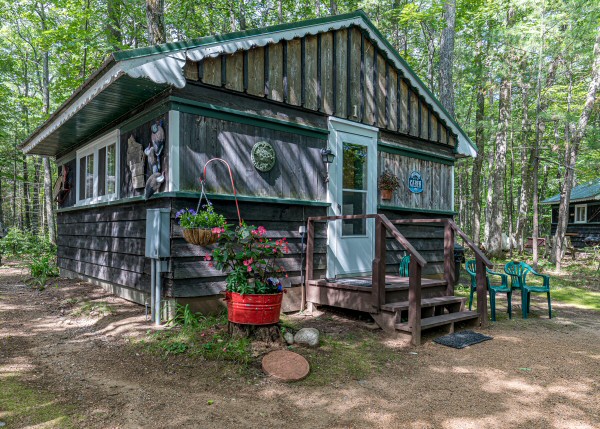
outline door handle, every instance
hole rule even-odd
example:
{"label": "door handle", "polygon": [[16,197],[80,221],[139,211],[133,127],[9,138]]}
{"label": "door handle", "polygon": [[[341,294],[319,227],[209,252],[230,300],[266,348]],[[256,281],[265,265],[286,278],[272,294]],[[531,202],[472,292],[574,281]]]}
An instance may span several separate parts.
{"label": "door handle", "polygon": [[341,216],[342,215],[342,211],[341,206],[338,202],[337,206],[338,216]]}

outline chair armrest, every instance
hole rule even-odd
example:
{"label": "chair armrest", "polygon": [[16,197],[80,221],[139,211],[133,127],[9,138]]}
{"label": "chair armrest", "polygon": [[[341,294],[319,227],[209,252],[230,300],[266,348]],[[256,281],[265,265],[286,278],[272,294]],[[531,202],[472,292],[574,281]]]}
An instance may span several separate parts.
{"label": "chair armrest", "polygon": [[508,286],[508,276],[505,274],[489,270],[487,270],[487,274],[489,275],[493,275],[501,277],[501,281],[503,286]]}
{"label": "chair armrest", "polygon": [[535,276],[540,277],[543,279],[543,284],[545,287],[549,287],[550,276],[547,276],[549,275],[539,273],[533,270],[529,270],[531,271],[527,272]]}

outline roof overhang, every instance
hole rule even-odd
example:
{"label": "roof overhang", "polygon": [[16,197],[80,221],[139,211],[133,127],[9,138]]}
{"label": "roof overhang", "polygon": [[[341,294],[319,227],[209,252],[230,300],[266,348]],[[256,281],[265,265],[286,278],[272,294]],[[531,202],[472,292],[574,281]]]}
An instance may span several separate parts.
{"label": "roof overhang", "polygon": [[212,57],[301,37],[354,26],[359,27],[398,69],[457,137],[456,155],[475,157],[477,153],[470,139],[402,58],[379,32],[362,11],[354,13],[253,30],[203,38],[196,41],[185,43],[180,42],[115,53],[112,61],[107,61],[96,76],[89,80],[47,121],[20,146],[25,153],[54,156],[104,128],[115,119],[171,86],[182,88],[186,85],[184,70],[186,59],[196,62],[208,57]]}

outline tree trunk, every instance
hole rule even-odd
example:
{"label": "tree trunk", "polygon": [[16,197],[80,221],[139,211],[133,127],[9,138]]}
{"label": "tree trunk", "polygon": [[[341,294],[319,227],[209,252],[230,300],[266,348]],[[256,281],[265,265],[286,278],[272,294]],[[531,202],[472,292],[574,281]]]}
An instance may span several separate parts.
{"label": "tree trunk", "polygon": [[440,47],[440,71],[439,88],[440,100],[445,109],[454,117],[454,99],[453,76],[453,59],[455,35],[456,0],[447,0],[444,5],[444,18],[446,25],[442,32]]}
{"label": "tree trunk", "polygon": [[484,125],[485,115],[485,97],[483,77],[483,53],[479,52],[476,58],[478,88],[477,89],[477,107],[475,117],[476,124],[475,137],[475,141],[477,148],[477,155],[473,162],[473,166],[471,180],[471,189],[473,201],[473,206],[472,229],[471,233],[475,244],[479,244],[481,231],[481,203],[482,199],[481,188],[481,175],[484,157],[485,157],[484,137],[485,123]]}
{"label": "tree trunk", "polygon": [[42,212],[40,209],[40,171],[41,163],[39,157],[33,157],[34,167],[33,191],[32,206],[32,231],[34,235],[38,235],[40,231],[40,226],[43,222],[42,217],[43,217]]}
{"label": "tree trunk", "polygon": [[564,187],[560,200],[558,221],[555,239],[556,246],[555,247],[556,268],[559,272],[561,268],[561,261],[564,250],[564,239],[568,223],[568,215],[571,191],[574,184],[574,176],[578,152],[580,144],[585,134],[588,123],[595,104],[597,94],[600,87],[600,30],[599,28],[594,47],[594,59],[592,69],[592,78],[589,85],[585,102],[577,124],[572,134],[571,142],[566,145],[569,146],[568,152],[568,163],[565,170]]}
{"label": "tree trunk", "polygon": [[23,198],[22,209],[23,215],[22,217],[23,221],[23,225],[22,225],[24,229],[31,230],[31,220],[30,215],[31,211],[30,206],[31,197],[30,192],[29,181],[28,166],[27,159],[24,154],[22,157],[23,187]]}
{"label": "tree trunk", "polygon": [[149,44],[154,45],[161,44],[166,42],[166,38],[164,16],[164,0],[146,0],[146,15],[148,31],[148,40]]}
{"label": "tree trunk", "polygon": [[490,223],[489,235],[486,248],[491,256],[498,257],[502,256],[502,233],[504,217],[504,187],[506,172],[506,159],[508,140],[508,134],[510,115],[510,106],[511,84],[509,77],[505,77],[501,80],[499,99],[499,115],[498,130],[496,136],[496,150],[494,158],[494,169],[491,177],[492,187],[491,185],[492,193],[490,215],[491,218]]}
{"label": "tree trunk", "polygon": [[52,243],[56,244],[55,214],[54,210],[54,206],[52,196],[52,170],[50,161],[48,157],[43,157],[44,175],[44,190],[46,213],[46,223],[48,230],[49,238]]}
{"label": "tree trunk", "polygon": [[121,3],[117,0],[107,0],[107,26],[108,40],[109,44],[113,50],[122,50],[122,34],[120,28],[120,5]]}
{"label": "tree trunk", "polygon": [[531,196],[531,166],[533,162],[533,151],[528,149],[530,126],[528,115],[529,96],[529,86],[525,83],[521,83],[522,95],[522,106],[523,114],[521,130],[522,139],[521,158],[521,188],[519,194],[519,206],[516,225],[516,238],[520,253],[524,252],[524,235]]}

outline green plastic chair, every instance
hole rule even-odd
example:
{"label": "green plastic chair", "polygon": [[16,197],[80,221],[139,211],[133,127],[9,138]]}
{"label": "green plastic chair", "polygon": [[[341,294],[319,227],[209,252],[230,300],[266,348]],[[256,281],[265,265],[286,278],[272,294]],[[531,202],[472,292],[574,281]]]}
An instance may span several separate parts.
{"label": "green plastic chair", "polygon": [[399,275],[402,277],[409,277],[410,256],[410,255],[406,254],[402,259],[400,263],[399,270]]}
{"label": "green plastic chair", "polygon": [[[523,318],[526,319],[530,310],[530,296],[531,292],[538,293],[546,293],[547,295],[549,318],[552,318],[550,287],[549,282],[551,278],[547,275],[541,274],[537,272],[530,266],[524,262],[510,262],[505,265],[504,270],[506,274],[510,275],[511,279],[511,289],[517,289],[521,291],[522,310]],[[527,285],[527,275],[529,274],[543,278],[543,285],[539,286]]]}
{"label": "green plastic chair", "polygon": [[[486,283],[489,294],[492,321],[496,321],[496,293],[502,293],[507,295],[507,300],[509,319],[512,319],[512,290],[508,284],[508,276],[505,274],[493,271],[486,268]],[[476,260],[470,260],[465,262],[465,267],[471,278],[471,282],[469,304],[469,309],[471,311],[474,294],[477,288],[476,277]],[[490,280],[490,276],[499,276],[501,280],[501,284],[499,285],[492,284]]]}

